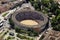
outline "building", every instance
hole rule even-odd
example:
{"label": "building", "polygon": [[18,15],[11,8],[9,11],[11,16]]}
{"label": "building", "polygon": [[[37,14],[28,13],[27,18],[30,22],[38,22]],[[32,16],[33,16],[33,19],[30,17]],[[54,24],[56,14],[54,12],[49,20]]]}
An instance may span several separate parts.
{"label": "building", "polygon": [[10,10],[16,8],[16,6],[19,6],[25,2],[25,0],[13,0],[15,1],[9,0],[0,0],[0,13]]}
{"label": "building", "polygon": [[52,30],[50,30],[45,33],[44,34],[44,38],[41,40],[60,40],[60,32],[58,31]]}
{"label": "building", "polygon": [[[13,12],[12,19],[13,23],[14,21],[15,27],[17,27],[23,30],[29,30],[30,29],[35,31],[39,33],[45,28],[48,21],[47,16],[46,16],[42,13],[34,10],[30,10],[24,9],[26,10],[19,10],[14,13]],[[33,20],[37,22],[39,24],[37,25],[27,25],[20,23],[22,20]]]}
{"label": "building", "polygon": [[35,8],[31,5],[30,1],[29,3],[25,3],[21,5],[22,6],[17,9],[19,10],[28,9],[35,10]]}

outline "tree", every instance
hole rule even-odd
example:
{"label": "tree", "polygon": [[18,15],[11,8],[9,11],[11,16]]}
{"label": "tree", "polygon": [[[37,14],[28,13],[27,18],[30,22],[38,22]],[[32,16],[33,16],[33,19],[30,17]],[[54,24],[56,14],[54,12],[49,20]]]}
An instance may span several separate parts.
{"label": "tree", "polygon": [[56,9],[55,14],[57,17],[60,13],[60,9]]}
{"label": "tree", "polygon": [[51,3],[50,11],[54,13],[55,13],[56,9],[58,9],[58,3],[53,3],[55,2]]}
{"label": "tree", "polygon": [[15,29],[14,28],[14,23],[11,18],[9,18],[9,22],[11,26],[11,28]]}
{"label": "tree", "polygon": [[30,0],[31,3],[34,8],[39,11],[41,10],[41,2],[38,0]]}
{"label": "tree", "polygon": [[51,21],[53,29],[59,31],[60,31],[60,14],[54,18],[52,18],[52,23]]}
{"label": "tree", "polygon": [[50,1],[51,0],[41,0],[41,2],[44,6],[48,6]]}
{"label": "tree", "polygon": [[15,31],[19,33],[21,32],[19,31],[22,30],[17,27],[15,27]]}

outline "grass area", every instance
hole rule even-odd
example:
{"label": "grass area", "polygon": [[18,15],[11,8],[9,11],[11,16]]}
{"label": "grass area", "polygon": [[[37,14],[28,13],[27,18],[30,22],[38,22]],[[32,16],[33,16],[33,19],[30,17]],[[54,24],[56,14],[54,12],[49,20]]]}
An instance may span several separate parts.
{"label": "grass area", "polygon": [[0,39],[3,40],[4,36],[9,32],[7,31],[5,32],[4,33],[0,35]]}
{"label": "grass area", "polygon": [[6,13],[1,16],[5,17],[8,13]]}
{"label": "grass area", "polygon": [[34,39],[32,38],[31,38],[18,34],[17,33],[17,37],[21,39],[32,40]]}
{"label": "grass area", "polygon": [[9,31],[6,31],[1,37],[3,38]]}
{"label": "grass area", "polygon": [[29,30],[25,31],[27,30],[22,30],[16,27],[15,30],[17,33],[21,33],[22,34],[23,33],[28,35],[29,36],[34,37],[38,36],[38,33],[36,31],[32,30]]}
{"label": "grass area", "polygon": [[16,38],[14,37],[8,36],[10,37],[6,37],[8,38],[4,40],[12,40]]}
{"label": "grass area", "polygon": [[4,32],[3,30],[0,34],[0,35]]}

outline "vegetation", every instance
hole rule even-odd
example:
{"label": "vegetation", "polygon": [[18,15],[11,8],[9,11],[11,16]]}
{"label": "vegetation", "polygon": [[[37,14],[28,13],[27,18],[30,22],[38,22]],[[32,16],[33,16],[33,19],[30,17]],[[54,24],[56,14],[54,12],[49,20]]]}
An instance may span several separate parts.
{"label": "vegetation", "polygon": [[[45,12],[43,13],[47,13],[49,17],[51,17],[52,17],[52,18],[51,23],[52,26],[54,30],[56,30],[60,31],[60,8],[58,6],[60,5],[56,2],[53,1],[55,0],[40,0],[42,1],[36,0],[37,1],[33,0],[29,0],[31,3],[33,7],[35,7],[36,10],[44,12],[43,11]],[[53,17],[51,16],[53,15],[55,15],[55,17]],[[42,5],[42,9],[41,7]],[[52,14],[49,14],[50,13]]]}
{"label": "vegetation", "polygon": [[53,17],[52,19],[52,23],[51,21],[53,29],[59,31],[60,31],[60,13],[57,17]]}
{"label": "vegetation", "polygon": [[[50,9],[50,10],[46,10],[48,13],[51,12],[53,14],[50,16],[55,15],[56,17],[52,17],[51,24],[54,30],[57,30],[60,31],[60,23],[59,23],[59,20],[60,20],[60,14],[59,13],[60,13],[60,9],[59,10],[58,3],[55,3],[53,0],[48,1],[47,3],[44,4],[45,8],[47,7],[48,9]],[[45,10],[45,9],[44,10]]]}
{"label": "vegetation", "polygon": [[9,31],[6,31],[3,35],[3,36],[7,34]]}
{"label": "vegetation", "polygon": [[24,33],[29,35],[27,36],[38,36],[38,33],[34,31],[30,30],[31,31],[22,30],[17,27],[16,26],[15,31],[19,33]]}
{"label": "vegetation", "polygon": [[41,10],[41,2],[38,0],[34,1],[36,0],[30,0],[31,3],[34,8],[39,11]]}
{"label": "vegetation", "polygon": [[9,18],[9,22],[11,26],[12,29],[14,29],[14,23],[11,18]]}
{"label": "vegetation", "polygon": [[0,36],[0,39],[2,40],[4,37],[9,31],[5,31],[7,32],[4,32],[4,34]]}
{"label": "vegetation", "polygon": [[9,37],[11,36],[7,37],[8,38],[4,40],[12,40],[16,37]]}
{"label": "vegetation", "polygon": [[5,17],[8,13],[6,13],[1,16]]}
{"label": "vegetation", "polygon": [[33,38],[28,38],[30,37],[23,36],[19,34],[17,34],[17,37],[21,39],[33,40]]}

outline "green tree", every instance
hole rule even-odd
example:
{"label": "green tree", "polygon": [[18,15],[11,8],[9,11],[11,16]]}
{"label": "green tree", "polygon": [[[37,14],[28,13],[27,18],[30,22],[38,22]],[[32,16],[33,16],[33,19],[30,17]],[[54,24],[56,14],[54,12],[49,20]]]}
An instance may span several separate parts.
{"label": "green tree", "polygon": [[11,26],[11,28],[15,29],[14,28],[14,23],[11,18],[9,18],[9,22]]}
{"label": "green tree", "polygon": [[41,2],[38,0],[30,0],[31,3],[34,8],[39,11],[41,10]]}
{"label": "green tree", "polygon": [[58,3],[53,3],[55,2],[51,3],[50,11],[54,13],[55,13],[56,9],[58,9]]}
{"label": "green tree", "polygon": [[48,6],[50,1],[51,0],[41,0],[41,2],[44,6]]}
{"label": "green tree", "polygon": [[60,13],[60,9],[56,9],[55,14],[57,17]]}
{"label": "green tree", "polygon": [[60,31],[60,13],[59,15],[54,18],[53,17],[51,24],[52,22],[52,26],[54,30]]}

